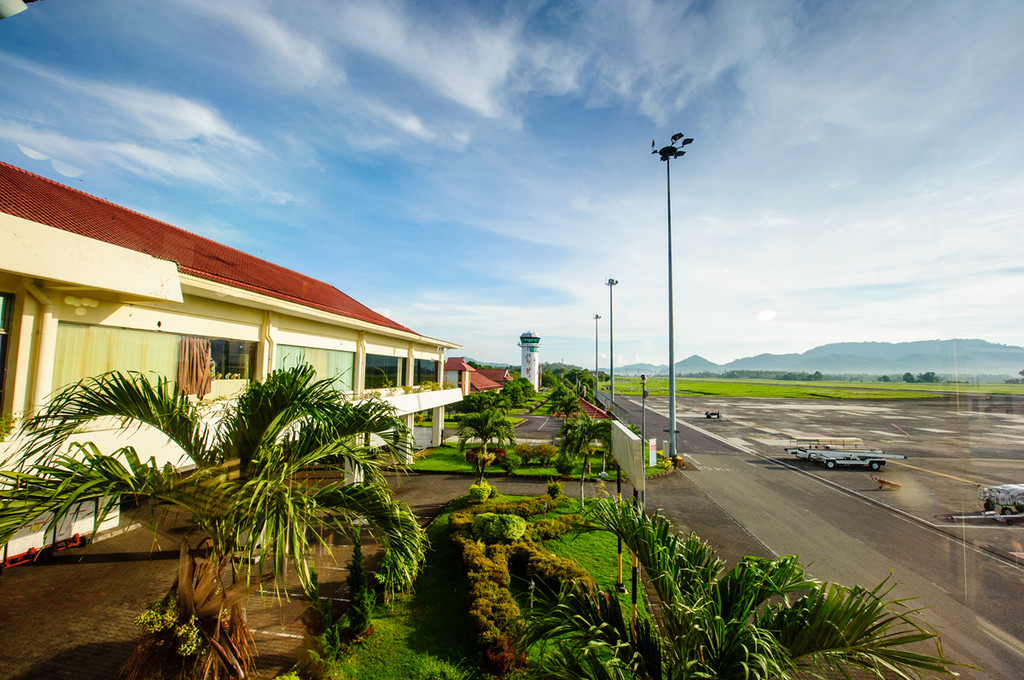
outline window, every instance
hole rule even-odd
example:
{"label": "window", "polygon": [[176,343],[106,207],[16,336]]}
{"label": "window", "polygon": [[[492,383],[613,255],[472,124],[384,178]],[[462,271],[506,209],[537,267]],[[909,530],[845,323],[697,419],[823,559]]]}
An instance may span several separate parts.
{"label": "window", "polygon": [[53,380],[53,388],[58,389],[87,377],[93,377],[112,370],[137,371],[151,378],[155,375],[173,380],[177,377],[179,335],[99,326],[89,326],[60,322],[57,329],[56,350]]}
{"label": "window", "polygon": [[286,345],[278,345],[276,351],[276,368],[281,369],[306,364],[313,366],[317,379],[333,379],[335,389],[342,391],[350,391],[354,390],[355,352],[335,350],[317,349]]}
{"label": "window", "polygon": [[255,372],[256,343],[243,341],[211,338],[211,356],[213,379],[250,379]]}
{"label": "window", "polygon": [[413,385],[420,385],[426,382],[438,382],[438,366],[439,362],[435,360],[416,359],[414,363],[414,374]]}
{"label": "window", "polygon": [[406,359],[402,358],[368,354],[366,358],[366,371],[364,388],[369,389],[405,386],[405,365]]}

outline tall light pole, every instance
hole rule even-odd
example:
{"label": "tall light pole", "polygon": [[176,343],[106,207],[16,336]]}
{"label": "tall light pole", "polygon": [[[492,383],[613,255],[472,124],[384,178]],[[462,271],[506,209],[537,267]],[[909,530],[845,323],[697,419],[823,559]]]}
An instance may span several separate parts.
{"label": "tall light pole", "polygon": [[616,279],[609,278],[606,283],[609,288],[609,328],[610,356],[610,411],[614,416],[614,399],[615,395],[614,376],[613,312],[613,287],[619,283]]}
{"label": "tall light pole", "polygon": [[598,320],[602,317],[598,314],[594,314],[595,326],[595,370],[594,374],[595,382],[594,392],[593,396],[595,404],[598,404],[598,399],[597,395],[599,383],[599,370],[598,333]]}
{"label": "tall light pole", "polygon": [[686,138],[680,133],[676,133],[671,138],[671,144],[656,150],[656,144],[652,139],[652,154],[658,154],[661,160],[666,162],[667,193],[668,243],[668,319],[669,341],[669,455],[674,467],[677,463],[676,428],[676,389],[674,351],[673,288],[672,238],[671,217],[671,191],[670,160],[685,155],[683,148],[693,142],[693,138]]}

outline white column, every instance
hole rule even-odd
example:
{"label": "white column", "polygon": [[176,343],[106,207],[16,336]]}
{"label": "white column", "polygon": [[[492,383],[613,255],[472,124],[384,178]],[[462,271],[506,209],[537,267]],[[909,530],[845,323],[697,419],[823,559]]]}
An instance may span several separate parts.
{"label": "white column", "polygon": [[443,431],[445,414],[445,410],[444,406],[439,406],[432,409],[432,424],[431,447],[439,447],[443,442]]}
{"label": "white column", "polygon": [[47,399],[53,388],[53,375],[54,371],[58,322],[53,313],[53,302],[46,294],[31,281],[25,279],[24,284],[28,292],[38,301],[40,308],[35,346],[36,372],[32,392],[32,406],[34,412],[38,412],[45,406]]}

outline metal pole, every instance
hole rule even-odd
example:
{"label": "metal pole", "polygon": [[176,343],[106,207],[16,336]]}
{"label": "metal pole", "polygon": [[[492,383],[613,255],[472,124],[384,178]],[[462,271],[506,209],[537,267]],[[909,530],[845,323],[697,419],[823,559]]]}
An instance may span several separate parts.
{"label": "metal pole", "polygon": [[614,344],[613,321],[613,288],[619,281],[609,278],[606,284],[609,286],[609,328],[610,356],[610,405],[609,410],[614,416],[614,411],[615,405],[614,401],[615,393],[614,370]]}
{"label": "metal pole", "polygon": [[594,377],[595,381],[594,394],[595,405],[598,401],[597,395],[599,383],[599,367],[598,360],[599,362],[598,341],[598,320],[602,317],[598,314],[594,314],[595,326],[595,368]]}
{"label": "metal pole", "polygon": [[646,399],[647,395],[646,384],[646,376],[641,374],[642,400],[641,433],[643,452],[643,457],[647,460],[649,451],[646,436],[645,422],[646,418]]}
{"label": "metal pole", "polygon": [[676,463],[677,451],[676,436],[676,383],[674,353],[673,274],[671,213],[671,195],[670,160],[666,159],[667,185],[668,247],[668,315],[669,350],[669,456],[674,467]]}

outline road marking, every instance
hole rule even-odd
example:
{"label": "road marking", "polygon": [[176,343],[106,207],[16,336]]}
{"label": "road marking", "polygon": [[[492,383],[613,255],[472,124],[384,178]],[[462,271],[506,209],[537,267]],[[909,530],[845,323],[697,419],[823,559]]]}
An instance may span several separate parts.
{"label": "road marking", "polygon": [[1024,657],[1024,645],[1013,636],[1004,631],[985,619],[979,616],[977,620],[978,625],[987,633],[991,639],[1000,643],[1006,648],[1017,653],[1017,654]]}
{"label": "road marking", "polygon": [[969,480],[945,473],[939,472],[896,460],[890,460],[888,464],[903,466],[920,471],[929,473],[934,475],[941,476],[976,486],[981,486],[981,484],[975,481]]}

